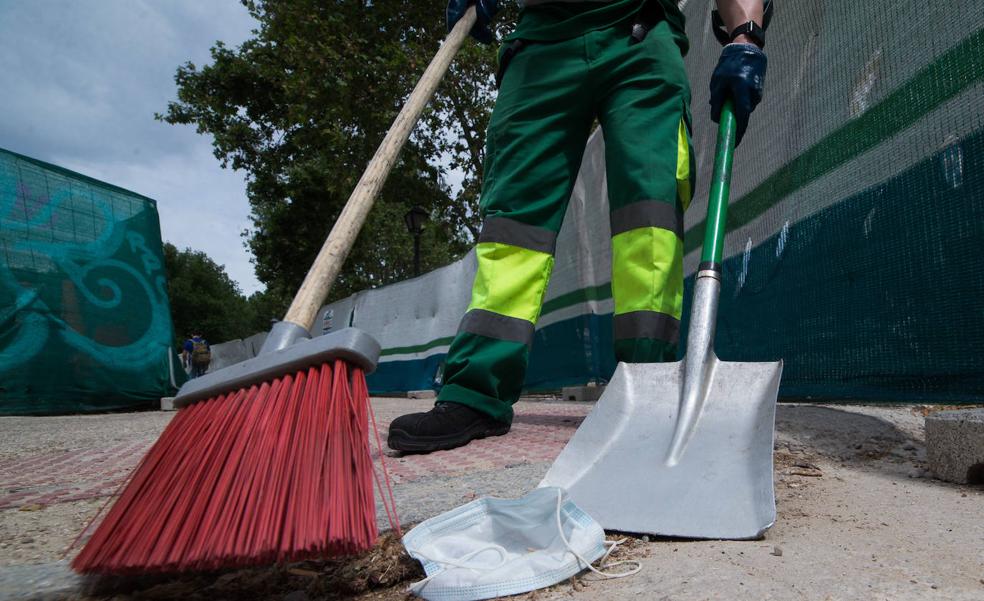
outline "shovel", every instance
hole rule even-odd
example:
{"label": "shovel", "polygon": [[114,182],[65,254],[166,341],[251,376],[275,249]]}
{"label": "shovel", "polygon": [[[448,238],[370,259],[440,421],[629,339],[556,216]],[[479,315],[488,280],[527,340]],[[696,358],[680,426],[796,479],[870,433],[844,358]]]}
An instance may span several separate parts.
{"label": "shovel", "polygon": [[721,264],[736,127],[731,101],[722,110],[710,191],[702,256],[696,276],[685,358],[675,363],[619,364],[605,392],[549,470],[540,485],[566,488],[572,500],[608,530],[691,538],[718,539],[757,539],[774,523],[776,515],[773,482],[773,452],[775,412],[782,362],[723,362],[715,356],[713,345],[721,279]]}

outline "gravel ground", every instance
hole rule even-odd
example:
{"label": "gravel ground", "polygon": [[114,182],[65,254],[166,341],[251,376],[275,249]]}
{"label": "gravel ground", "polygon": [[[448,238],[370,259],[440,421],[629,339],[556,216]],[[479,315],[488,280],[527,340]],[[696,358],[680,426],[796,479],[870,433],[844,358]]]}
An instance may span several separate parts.
{"label": "gravel ground", "polygon": [[[45,417],[0,417],[0,493],[14,491],[10,484],[20,466],[18,459],[36,457],[63,457],[67,459],[82,456],[92,449],[107,449],[134,444],[145,447],[152,443],[170,420],[174,413],[151,412]],[[0,510],[0,566],[55,561],[63,557],[67,548],[107,500],[104,495],[68,503],[37,504],[32,502]],[[126,472],[135,462],[135,458],[124,466]]]}
{"label": "gravel ground", "polygon": [[118,413],[94,415],[75,415],[48,417],[0,417],[0,462],[43,452],[71,452],[97,447],[108,447],[121,442],[154,440],[173,416],[172,412],[148,411],[133,413]]}
{"label": "gravel ground", "polygon": [[106,499],[95,499],[43,506],[29,505],[16,509],[7,509],[0,512],[0,559],[0,565],[10,565],[38,563],[60,559],[64,556],[67,548],[104,504]]}
{"label": "gravel ground", "polygon": [[[778,521],[762,540],[738,542],[631,539],[623,555],[641,560],[643,572],[629,578],[603,582],[584,576],[520,598],[529,599],[818,599],[984,599],[984,488],[943,484],[926,474],[923,418],[929,407],[783,405],[777,415],[776,474]],[[483,495],[518,496],[537,484],[559,447],[540,448],[530,440],[547,435],[569,436],[588,406],[546,402],[518,404],[514,433],[472,451],[488,459],[461,467],[462,453],[448,452],[430,456],[390,457],[397,503],[404,523],[413,523]],[[76,501],[0,508],[0,598],[40,598],[41,591],[62,591],[47,598],[79,598],[79,582],[58,559],[105,499],[105,495]],[[7,487],[10,467],[22,458],[87,452],[97,446],[150,444],[173,414],[139,413],[92,416],[0,418],[0,487]],[[389,579],[381,590],[341,593],[331,583],[343,569],[317,564],[293,573],[282,568],[162,583],[115,592],[115,599],[240,598],[244,581],[258,592],[251,598],[290,599],[341,598],[403,599],[406,582],[395,584]],[[430,402],[375,398],[374,405],[383,424],[405,410],[426,407]],[[496,444],[513,446],[507,459]]]}

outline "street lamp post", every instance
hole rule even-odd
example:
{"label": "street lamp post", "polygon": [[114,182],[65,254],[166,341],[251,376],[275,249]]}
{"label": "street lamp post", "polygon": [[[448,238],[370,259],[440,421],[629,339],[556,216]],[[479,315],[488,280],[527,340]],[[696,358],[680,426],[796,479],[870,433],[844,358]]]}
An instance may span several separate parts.
{"label": "street lamp post", "polygon": [[409,233],[413,234],[414,250],[414,277],[418,276],[420,272],[420,238],[424,224],[427,220],[429,216],[428,212],[423,208],[418,205],[411,208],[404,216],[405,223]]}

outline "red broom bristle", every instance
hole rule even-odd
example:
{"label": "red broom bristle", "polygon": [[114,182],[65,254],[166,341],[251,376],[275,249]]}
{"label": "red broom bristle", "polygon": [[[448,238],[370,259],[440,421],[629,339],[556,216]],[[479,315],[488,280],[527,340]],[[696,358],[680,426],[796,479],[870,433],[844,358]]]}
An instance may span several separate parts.
{"label": "red broom bristle", "polygon": [[373,468],[369,450],[368,395],[363,371],[336,360],[333,366],[326,364],[201,402],[180,410],[136,469],[128,485],[71,566],[83,573],[127,573],[218,569],[356,553],[370,549],[378,538],[373,491]]}

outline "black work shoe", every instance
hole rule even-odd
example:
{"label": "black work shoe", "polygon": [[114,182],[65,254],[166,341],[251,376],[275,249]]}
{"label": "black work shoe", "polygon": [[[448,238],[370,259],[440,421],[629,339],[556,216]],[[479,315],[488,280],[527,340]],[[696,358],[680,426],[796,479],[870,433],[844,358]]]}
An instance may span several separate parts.
{"label": "black work shoe", "polygon": [[461,404],[450,402],[438,402],[433,409],[427,412],[404,415],[393,421],[389,428],[388,445],[392,450],[423,453],[454,448],[462,446],[475,439],[503,435],[509,432],[510,424],[497,421],[488,415]]}

